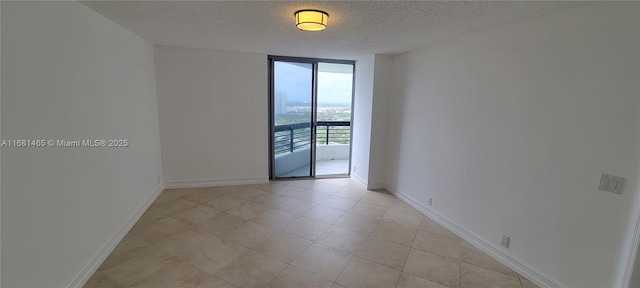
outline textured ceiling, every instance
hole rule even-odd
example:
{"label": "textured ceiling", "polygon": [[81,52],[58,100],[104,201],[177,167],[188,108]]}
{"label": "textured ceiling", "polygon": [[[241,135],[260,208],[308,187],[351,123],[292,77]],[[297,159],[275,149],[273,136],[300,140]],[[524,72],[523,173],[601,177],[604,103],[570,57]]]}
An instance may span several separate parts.
{"label": "textured ceiling", "polygon": [[[185,47],[262,53],[274,55],[282,55],[352,59],[360,55],[371,54],[397,54],[455,39],[467,34],[540,16],[581,4],[577,2],[560,2],[518,1],[492,2],[354,1],[303,2],[277,1],[238,2],[232,1],[83,1],[85,5],[154,44]],[[312,8],[324,10],[330,14],[328,28],[322,32],[301,32],[294,25],[294,11],[303,8]]]}

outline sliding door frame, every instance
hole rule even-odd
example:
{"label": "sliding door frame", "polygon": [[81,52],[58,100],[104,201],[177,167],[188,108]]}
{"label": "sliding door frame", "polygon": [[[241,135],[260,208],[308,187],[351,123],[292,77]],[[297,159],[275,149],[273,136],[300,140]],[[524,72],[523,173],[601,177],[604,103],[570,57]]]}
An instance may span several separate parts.
{"label": "sliding door frame", "polygon": [[[311,179],[316,178],[316,166],[317,118],[318,68],[318,63],[327,63],[352,65],[353,69],[352,74],[351,115],[349,154],[349,170],[346,175],[350,175],[353,137],[353,112],[355,96],[355,67],[356,61],[350,60],[343,60],[299,57],[268,55],[268,62],[269,92],[269,122],[269,179],[274,180],[297,179]],[[310,154],[311,152],[310,176],[283,178],[275,178],[275,155],[274,151],[275,145],[275,118],[274,114],[275,108],[275,86],[274,63],[278,61],[311,64],[312,66],[312,74],[311,133]],[[327,177],[336,177],[334,174]]]}

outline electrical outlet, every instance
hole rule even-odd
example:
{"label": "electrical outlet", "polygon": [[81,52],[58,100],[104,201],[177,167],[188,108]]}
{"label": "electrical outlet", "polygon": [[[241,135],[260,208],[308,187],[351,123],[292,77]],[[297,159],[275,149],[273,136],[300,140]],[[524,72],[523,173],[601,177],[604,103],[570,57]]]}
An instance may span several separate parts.
{"label": "electrical outlet", "polygon": [[614,176],[605,174],[601,174],[601,176],[599,186],[599,190],[606,191],[619,194],[622,194],[622,187],[624,180],[624,178]]}
{"label": "electrical outlet", "polygon": [[510,237],[508,235],[502,234],[501,237],[500,245],[506,248],[509,248]]}
{"label": "electrical outlet", "polygon": [[356,171],[356,167],[355,165],[352,169],[355,174]]}
{"label": "electrical outlet", "polygon": [[428,198],[427,202],[428,204],[428,206],[432,206],[433,202],[433,199],[432,198]]}
{"label": "electrical outlet", "polygon": [[157,176],[157,183],[160,183],[161,179],[160,180],[160,176]]}

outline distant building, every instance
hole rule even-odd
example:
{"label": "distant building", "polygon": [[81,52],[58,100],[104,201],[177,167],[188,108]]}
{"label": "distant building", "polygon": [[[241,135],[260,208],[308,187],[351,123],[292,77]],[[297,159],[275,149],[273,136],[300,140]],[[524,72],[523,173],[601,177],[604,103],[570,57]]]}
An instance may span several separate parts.
{"label": "distant building", "polygon": [[281,91],[276,91],[274,102],[274,112],[276,115],[280,115],[288,113],[287,112],[287,94]]}

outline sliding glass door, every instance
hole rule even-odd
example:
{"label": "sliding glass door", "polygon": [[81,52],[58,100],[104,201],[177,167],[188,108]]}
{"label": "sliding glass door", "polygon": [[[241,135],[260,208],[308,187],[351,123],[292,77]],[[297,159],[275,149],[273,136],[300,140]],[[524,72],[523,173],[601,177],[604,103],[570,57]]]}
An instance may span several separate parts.
{"label": "sliding glass door", "polygon": [[273,137],[274,171],[272,171],[274,178],[305,177],[313,177],[312,160],[314,146],[312,144],[314,139],[312,126],[314,118],[313,88],[315,64],[311,63],[283,61],[272,61],[273,88],[272,103]]}
{"label": "sliding glass door", "polygon": [[270,175],[272,179],[324,176],[349,176],[350,159],[351,113],[353,89],[353,62],[345,61],[334,61],[328,62],[313,59],[282,57],[270,57],[270,136],[271,166]]}
{"label": "sliding glass door", "polygon": [[348,64],[319,62],[318,67],[316,114],[316,156],[315,160],[316,176],[348,175],[350,170],[351,117],[353,86],[353,64]]}

